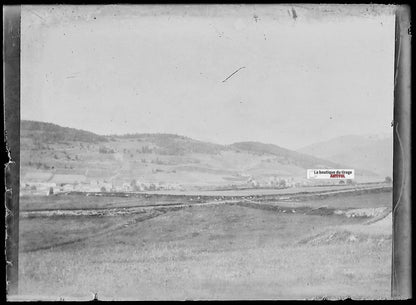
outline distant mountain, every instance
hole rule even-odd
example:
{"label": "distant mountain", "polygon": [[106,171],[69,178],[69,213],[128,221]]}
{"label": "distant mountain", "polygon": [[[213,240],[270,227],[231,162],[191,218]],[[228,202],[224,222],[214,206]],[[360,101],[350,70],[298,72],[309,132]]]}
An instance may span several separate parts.
{"label": "distant mountain", "polygon": [[302,153],[283,148],[273,144],[266,144],[258,142],[240,142],[229,145],[234,148],[253,153],[258,154],[268,154],[280,157],[290,162],[290,163],[303,168],[329,168],[327,167],[335,168],[339,168],[343,167],[341,164],[318,158]]}
{"label": "distant mountain", "polygon": [[307,146],[298,150],[300,152],[335,162],[343,163],[353,168],[360,168],[368,170],[383,176],[388,176],[392,177],[393,159],[393,140],[392,135],[368,135],[364,136],[356,135],[348,135],[339,137],[326,141]]}
{"label": "distant mountain", "polygon": [[[22,120],[21,125],[21,174],[23,185],[28,182],[43,182],[61,184],[77,182],[81,185],[91,185],[97,187],[104,184],[108,189],[108,184],[124,187],[131,185],[132,181],[169,187],[200,188],[259,186],[273,187],[284,179],[293,183],[306,183],[306,168],[343,168],[345,163],[332,161],[283,148],[276,145],[256,142],[245,142],[223,145],[195,140],[184,136],[172,134],[156,134],[98,135],[87,131],[63,127],[55,124]],[[368,174],[371,178],[372,174],[360,171],[361,178]]]}

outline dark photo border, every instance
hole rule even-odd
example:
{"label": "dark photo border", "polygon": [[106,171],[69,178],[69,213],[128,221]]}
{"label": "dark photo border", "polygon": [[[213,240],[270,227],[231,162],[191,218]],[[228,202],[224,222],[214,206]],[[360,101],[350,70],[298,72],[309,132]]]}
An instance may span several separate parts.
{"label": "dark photo border", "polygon": [[[393,219],[393,237],[391,291],[392,299],[407,299],[412,298],[412,249],[411,168],[411,34],[410,27],[411,17],[410,6],[398,4],[395,8],[396,24],[395,43],[394,100],[393,143],[394,148],[392,213]],[[20,5],[13,6],[3,6],[3,86],[4,140],[8,156],[4,169],[5,180],[5,244],[6,286],[8,296],[18,295],[19,231],[20,132],[20,32],[21,10]]]}

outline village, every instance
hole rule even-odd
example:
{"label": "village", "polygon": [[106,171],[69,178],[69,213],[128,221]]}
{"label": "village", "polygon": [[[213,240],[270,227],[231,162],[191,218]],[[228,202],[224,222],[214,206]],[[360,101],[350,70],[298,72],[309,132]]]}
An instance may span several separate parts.
{"label": "village", "polygon": [[90,178],[84,175],[66,174],[58,174],[42,172],[29,172],[22,179],[20,189],[22,195],[51,195],[60,193],[77,192],[123,192],[131,192],[164,191],[172,190],[176,191],[195,190],[227,190],[250,189],[281,189],[314,186],[344,185],[356,183],[346,179],[338,179],[319,181],[300,178],[286,177],[278,177],[276,176],[256,178],[250,176],[246,181],[239,183],[204,186],[174,183],[141,181],[140,179],[132,179],[128,181],[121,179],[104,179]]}

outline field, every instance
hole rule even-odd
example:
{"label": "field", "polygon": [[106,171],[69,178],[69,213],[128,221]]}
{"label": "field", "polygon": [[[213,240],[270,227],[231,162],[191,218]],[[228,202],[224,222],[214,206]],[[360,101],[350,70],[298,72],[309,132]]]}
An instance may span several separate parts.
{"label": "field", "polygon": [[[264,196],[239,197],[210,204],[212,198],[200,197],[197,205],[192,196],[97,197],[78,194],[40,197],[21,197],[22,218],[20,222],[19,291],[22,298],[54,300],[90,300],[96,292],[100,300],[127,299],[157,300],[174,299],[265,299],[324,298],[384,299],[390,297],[391,243],[391,188],[362,192],[292,197],[286,200]],[[144,208],[124,213],[67,215],[25,214],[29,210],[47,211],[56,210],[59,206],[86,210],[113,208],[120,206]]]}

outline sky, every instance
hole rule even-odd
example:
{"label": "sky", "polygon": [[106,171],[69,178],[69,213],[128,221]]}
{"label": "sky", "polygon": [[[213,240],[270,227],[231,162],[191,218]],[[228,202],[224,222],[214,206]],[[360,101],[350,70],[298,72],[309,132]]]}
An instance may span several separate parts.
{"label": "sky", "polygon": [[258,141],[295,149],[343,135],[385,134],[392,133],[393,105],[394,43],[394,16],[389,6],[292,6],[286,5],[182,6],[122,6],[23,6],[21,26],[21,119],[43,121],[104,134],[147,133],[174,133],[204,141],[225,144],[242,141]]}

